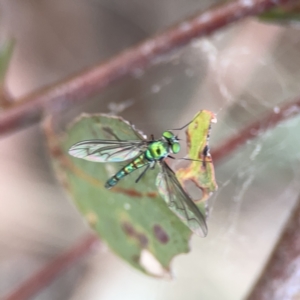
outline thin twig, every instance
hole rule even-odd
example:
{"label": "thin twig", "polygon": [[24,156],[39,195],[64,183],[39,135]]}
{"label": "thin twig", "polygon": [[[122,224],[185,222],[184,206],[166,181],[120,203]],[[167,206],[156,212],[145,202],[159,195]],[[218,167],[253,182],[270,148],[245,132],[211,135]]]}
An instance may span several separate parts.
{"label": "thin twig", "polygon": [[274,127],[278,124],[288,119],[290,119],[300,114],[300,96],[293,101],[285,103],[280,107],[278,107],[263,116],[261,116],[259,120],[242,129],[239,133],[232,137],[228,139],[222,144],[212,151],[212,156],[214,161],[218,161],[222,159],[226,156],[230,154],[240,146],[245,144],[248,140],[253,139],[263,134],[268,130]]}
{"label": "thin twig", "polygon": [[44,267],[39,271],[25,281],[25,282],[9,295],[0,299],[7,300],[24,300],[30,298],[51,282],[56,278],[58,274],[75,263],[91,250],[92,246],[99,241],[97,237],[93,235],[91,235],[81,240],[69,250],[63,253],[58,256],[51,262]]}
{"label": "thin twig", "polygon": [[300,226],[300,198],[298,201],[277,244],[274,249],[272,254],[262,274],[247,299],[248,300],[269,300],[296,299],[297,295],[299,296],[300,290],[300,234],[299,230]]}
{"label": "thin twig", "polygon": [[20,129],[39,121],[42,117],[43,113],[49,110],[57,113],[77,103],[84,102],[89,97],[96,95],[106,87],[119,80],[127,75],[133,74],[138,70],[142,70],[150,66],[159,57],[187,44],[196,38],[208,35],[223,27],[248,16],[253,16],[266,11],[276,6],[295,2],[298,0],[236,0],[238,1],[228,2],[204,12],[199,13],[195,16],[185,20],[157,35],[122,53],[108,61],[64,81],[55,84],[20,99],[16,99],[15,104],[0,115],[0,134],[6,133]]}

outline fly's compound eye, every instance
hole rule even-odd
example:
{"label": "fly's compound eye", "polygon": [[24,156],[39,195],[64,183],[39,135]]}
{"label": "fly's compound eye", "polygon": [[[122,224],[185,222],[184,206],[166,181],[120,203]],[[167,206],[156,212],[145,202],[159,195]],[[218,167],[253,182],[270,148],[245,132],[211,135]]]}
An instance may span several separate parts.
{"label": "fly's compound eye", "polygon": [[180,144],[178,142],[174,142],[171,146],[172,151],[175,155],[176,154],[180,151]]}
{"label": "fly's compound eye", "polygon": [[175,136],[174,135],[171,131],[167,131],[163,132],[163,137],[168,140],[174,139]]}

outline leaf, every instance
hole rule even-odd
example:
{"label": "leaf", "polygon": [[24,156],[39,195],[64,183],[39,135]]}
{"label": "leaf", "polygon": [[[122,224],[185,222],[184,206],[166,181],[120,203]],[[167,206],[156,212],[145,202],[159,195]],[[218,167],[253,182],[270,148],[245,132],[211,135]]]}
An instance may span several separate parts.
{"label": "leaf", "polygon": [[279,7],[277,7],[267,12],[260,15],[260,19],[264,21],[279,22],[289,23],[298,22],[300,21],[300,7],[299,3],[288,3],[290,4],[283,5]]}
{"label": "leaf", "polygon": [[0,80],[1,84],[3,83],[11,57],[13,52],[14,43],[11,39],[10,41],[7,41],[0,46]]}
{"label": "leaf", "polygon": [[192,181],[202,192],[202,199],[196,200],[198,208],[203,212],[205,211],[204,205],[206,200],[208,199],[213,192],[217,190],[217,185],[215,179],[213,162],[209,152],[208,143],[211,125],[212,122],[216,122],[216,118],[214,114],[207,110],[202,110],[197,114],[187,128],[186,132],[188,147],[188,158],[195,160],[201,160],[201,162],[197,161],[192,161],[188,167],[177,170],[176,175],[183,187],[187,181]]}
{"label": "leaf", "polygon": [[5,76],[8,68],[13,51],[14,43],[11,39],[10,41],[5,41],[0,47],[0,108],[5,108],[11,105],[10,96],[4,85]]}
{"label": "leaf", "polygon": [[130,124],[121,118],[102,114],[98,115],[82,115],[67,131],[67,135],[58,137],[54,132],[50,124],[46,124],[46,134],[51,154],[57,174],[63,185],[67,189],[80,212],[86,219],[90,225],[115,253],[121,257],[134,267],[142,272],[156,276],[166,276],[170,269],[170,263],[173,257],[181,253],[189,252],[189,239],[192,233],[174,214],[159,195],[155,184],[155,180],[159,170],[149,170],[145,176],[136,185],[135,180],[139,175],[137,171],[121,180],[118,185],[110,190],[104,188],[105,181],[126,163],[97,163],[75,158],[68,155],[68,150],[74,143],[88,139],[113,139],[117,136],[121,140],[136,139],[141,138],[141,134],[132,128]]}

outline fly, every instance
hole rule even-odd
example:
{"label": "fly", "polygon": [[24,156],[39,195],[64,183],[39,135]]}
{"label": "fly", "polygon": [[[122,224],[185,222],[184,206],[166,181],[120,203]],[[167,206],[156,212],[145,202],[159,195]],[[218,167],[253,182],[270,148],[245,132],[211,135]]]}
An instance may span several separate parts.
{"label": "fly", "polygon": [[[132,160],[122,168],[113,176],[107,180],[105,187],[109,189],[115,186],[121,179],[130,174],[137,169],[144,168],[136,181],[137,182],[144,176],[149,169],[154,169],[157,164],[161,167],[156,180],[156,185],[160,194],[172,211],[196,234],[203,237],[207,236],[207,228],[204,216],[180,184],[175,174],[165,161],[167,157],[173,158],[171,154],[177,154],[180,150],[180,143],[178,137],[171,131],[165,131],[160,139],[155,140],[152,135],[152,140],[88,140],[79,142],[73,145],[69,150],[69,154],[75,157],[91,161],[104,163],[109,162],[120,162]],[[190,123],[180,129],[186,127]]]}

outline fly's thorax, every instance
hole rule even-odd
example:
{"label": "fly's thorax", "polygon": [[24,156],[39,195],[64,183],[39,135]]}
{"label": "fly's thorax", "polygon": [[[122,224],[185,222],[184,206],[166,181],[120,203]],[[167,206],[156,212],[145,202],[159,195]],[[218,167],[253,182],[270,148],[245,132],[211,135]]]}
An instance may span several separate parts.
{"label": "fly's thorax", "polygon": [[180,150],[180,144],[178,138],[173,132],[169,131],[165,131],[162,136],[167,142],[170,148],[170,151],[175,154],[177,154]]}
{"label": "fly's thorax", "polygon": [[166,157],[170,152],[168,143],[164,141],[162,141],[158,140],[160,141],[155,141],[149,144],[148,148],[145,153],[146,158],[149,160],[160,160]]}

